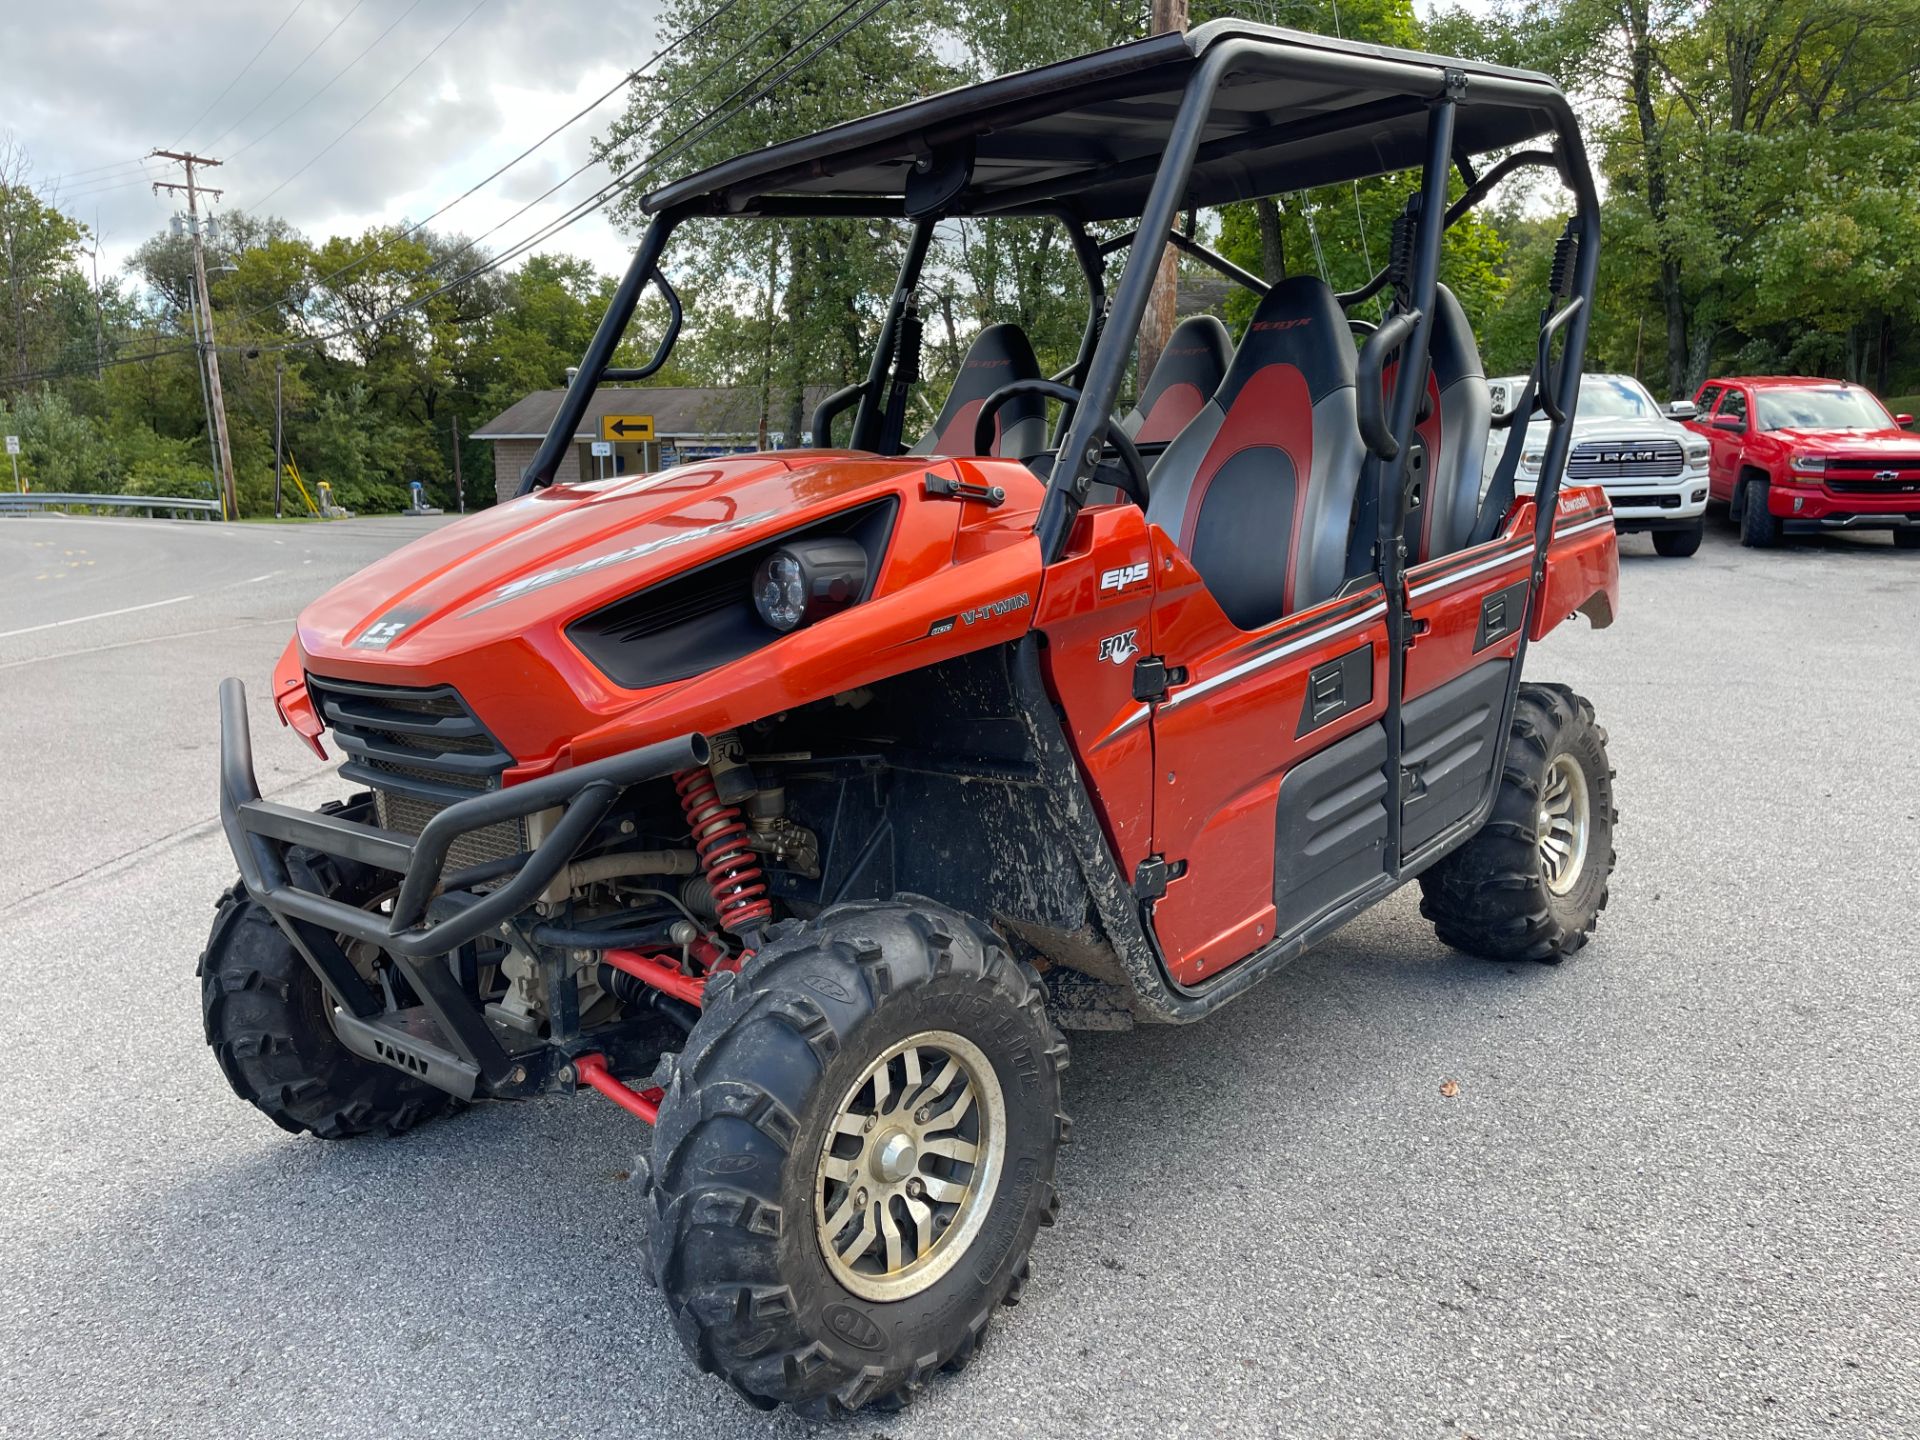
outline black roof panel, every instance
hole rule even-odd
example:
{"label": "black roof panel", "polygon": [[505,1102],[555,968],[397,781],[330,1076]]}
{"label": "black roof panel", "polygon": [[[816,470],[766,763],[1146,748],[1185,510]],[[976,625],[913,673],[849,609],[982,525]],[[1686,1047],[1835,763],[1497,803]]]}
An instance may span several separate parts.
{"label": "black roof panel", "polygon": [[1242,41],[1251,52],[1247,67],[1231,69],[1214,100],[1186,198],[1188,204],[1209,205],[1417,167],[1423,155],[1427,103],[1444,93],[1449,71],[1465,77],[1456,122],[1456,146],[1469,155],[1510,147],[1571,124],[1566,102],[1552,80],[1542,75],[1232,20],[1219,20],[1184,35],[1163,35],[946,92],[723,162],[649,194],[646,209],[680,207],[724,213],[795,213],[819,206],[853,213],[898,214],[908,173],[918,158],[948,146],[974,146],[973,178],[942,213],[964,215],[1039,213],[1066,203],[1086,220],[1137,216],[1143,206],[1176,112],[1202,56],[1218,45]]}

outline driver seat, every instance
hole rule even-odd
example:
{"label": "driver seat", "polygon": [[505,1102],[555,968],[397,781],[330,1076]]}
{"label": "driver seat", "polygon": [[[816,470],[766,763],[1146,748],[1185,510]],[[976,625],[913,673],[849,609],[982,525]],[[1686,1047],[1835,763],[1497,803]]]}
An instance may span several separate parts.
{"label": "driver seat", "polygon": [[[975,456],[975,422],[981,407],[993,392],[1014,381],[1043,378],[1029,340],[1018,325],[1002,322],[982,329],[970,348],[934,426],[907,452],[916,455]],[[1037,394],[1021,394],[1004,403],[995,415],[995,440],[991,453],[1017,459],[1042,453],[1047,447],[1045,398]]]}
{"label": "driver seat", "polygon": [[1171,535],[1189,557],[1229,620],[1245,631],[1331,598],[1345,582],[1347,548],[1363,455],[1356,414],[1355,352],[1344,313],[1329,286],[1315,276],[1297,276],[1280,282],[1262,299],[1216,392],[1168,447],[1150,473],[1148,519]]}

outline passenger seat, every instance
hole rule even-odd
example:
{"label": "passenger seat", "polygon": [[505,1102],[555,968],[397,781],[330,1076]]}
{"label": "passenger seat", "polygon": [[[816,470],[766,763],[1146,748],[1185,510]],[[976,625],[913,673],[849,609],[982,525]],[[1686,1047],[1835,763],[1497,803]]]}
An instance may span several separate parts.
{"label": "passenger seat", "polygon": [[1180,323],[1173,332],[1135,406],[1121,421],[1121,429],[1139,445],[1161,444],[1172,440],[1198,413],[1219,386],[1232,359],[1233,343],[1224,323],[1210,315],[1195,315]]}
{"label": "passenger seat", "polygon": [[[1016,380],[1043,378],[1029,340],[1017,325],[1003,323],[985,327],[974,341],[932,430],[913,446],[909,453],[951,456],[975,456],[975,423],[980,409],[991,393]],[[1047,447],[1044,397],[1025,393],[1004,403],[995,415],[995,443],[990,454],[1017,459],[1042,453]]]}
{"label": "passenger seat", "polygon": [[1355,352],[1345,315],[1329,286],[1314,276],[1297,276],[1278,283],[1261,301],[1214,395],[1168,447],[1150,473],[1148,518],[1175,539],[1204,579],[1212,596],[1235,625],[1248,631],[1331,598],[1344,584],[1349,535],[1363,455],[1356,419]]}
{"label": "passenger seat", "polygon": [[1409,566],[1451,554],[1469,544],[1478,513],[1492,410],[1491,395],[1470,323],[1451,289],[1438,284],[1431,333],[1428,393],[1418,428],[1426,453],[1418,507],[1409,512],[1406,538]]}

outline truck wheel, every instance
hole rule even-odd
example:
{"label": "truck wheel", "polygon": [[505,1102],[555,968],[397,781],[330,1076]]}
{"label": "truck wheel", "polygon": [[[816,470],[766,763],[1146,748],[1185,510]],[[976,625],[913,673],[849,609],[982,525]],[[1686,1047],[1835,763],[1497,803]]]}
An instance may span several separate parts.
{"label": "truck wheel", "polygon": [[906,896],[899,903],[839,906],[777,938],[738,973],[709,983],[704,1012],[672,1066],[658,1116],[650,1181],[650,1266],[690,1355],[761,1409],[785,1402],[812,1419],[842,1416],[870,1404],[897,1409],[934,1372],[966,1365],[998,1304],[1017,1301],[1036,1229],[1055,1217],[1054,1158],[1069,1129],[1060,1094],[1067,1045],[1047,1017],[1037,977],[984,930],[934,902]]}
{"label": "truck wheel", "polygon": [[1705,524],[1704,518],[1686,530],[1655,531],[1652,536],[1654,547],[1660,556],[1672,558],[1683,558],[1691,556],[1697,552],[1703,540]]}
{"label": "truck wheel", "polygon": [[1740,515],[1740,540],[1742,545],[1752,548],[1767,548],[1777,544],[1782,534],[1781,520],[1770,513],[1768,506],[1769,482],[1762,477],[1745,481]]}
{"label": "truck wheel", "polygon": [[[219,899],[210,938],[198,964],[206,1039],[233,1090],[287,1131],[338,1140],[372,1132],[397,1135],[456,1106],[453,1096],[404,1073],[353,1054],[337,1039],[327,1017],[326,995],[318,979],[270,915],[238,883]],[[289,853],[289,864],[306,864],[329,895],[355,901],[368,900],[382,888],[378,871],[297,848]],[[323,806],[323,813],[353,812],[362,801]]]}
{"label": "truck wheel", "polygon": [[1421,875],[1422,911],[1445,944],[1489,959],[1558,962],[1585,945],[1608,898],[1608,881],[1614,865],[1613,835],[1617,819],[1604,730],[1597,725],[1591,704],[1564,686],[1524,684],[1519,690],[1502,777],[1490,817],[1479,833]]}

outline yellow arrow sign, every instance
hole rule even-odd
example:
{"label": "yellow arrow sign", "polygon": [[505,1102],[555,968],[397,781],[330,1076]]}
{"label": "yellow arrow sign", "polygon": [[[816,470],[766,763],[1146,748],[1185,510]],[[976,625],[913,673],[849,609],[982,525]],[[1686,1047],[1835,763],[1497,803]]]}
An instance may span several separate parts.
{"label": "yellow arrow sign", "polygon": [[649,441],[654,439],[654,418],[650,415],[610,415],[601,417],[601,438],[612,441]]}

